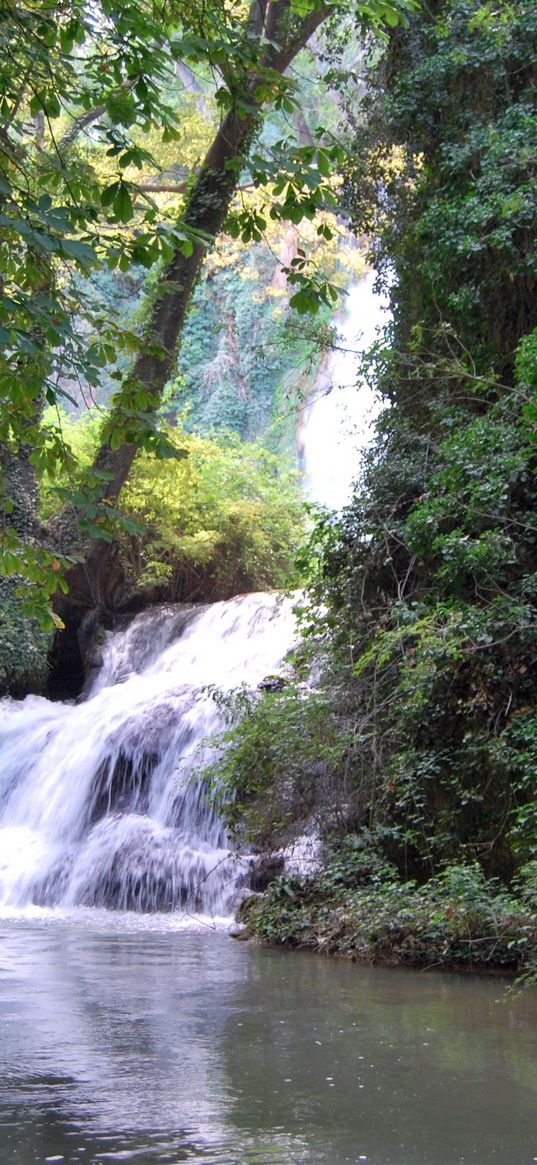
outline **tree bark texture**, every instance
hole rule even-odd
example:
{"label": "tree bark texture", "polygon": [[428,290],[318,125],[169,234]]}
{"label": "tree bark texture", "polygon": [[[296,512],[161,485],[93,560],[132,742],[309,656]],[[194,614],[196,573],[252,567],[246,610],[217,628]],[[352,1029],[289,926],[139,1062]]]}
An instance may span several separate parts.
{"label": "tree bark texture", "polygon": [[[199,173],[193,184],[181,221],[215,240],[222,230],[240,180],[240,170],[228,164],[246,158],[250,141],[261,116],[263,102],[256,95],[260,78],[257,71],[246,82],[241,97],[245,98],[250,111],[242,117],[232,109],[224,118],[207,153]],[[204,259],[205,247],[199,243],[188,258],[178,248],[163,273],[145,333],[146,348],[135,362],[131,378],[149,391],[151,399],[147,412],[156,411],[175,364],[182,330],[196,280]],[[296,28],[291,21],[288,0],[253,0],[248,21],[249,31],[268,41],[260,63],[261,70],[271,69],[282,75],[328,14],[328,9],[319,9],[302,19]],[[100,449],[95,462],[96,469],[108,475],[102,496],[114,502],[126,481],[137,452],[137,445],[126,443],[114,450],[107,442]]]}
{"label": "tree bark texture", "polygon": [[[181,221],[214,240],[221,233],[240,179],[240,169],[235,162],[245,161],[253,134],[262,117],[263,102],[257,95],[261,78],[270,70],[283,75],[298,53],[329,14],[329,8],[321,8],[300,19],[292,16],[289,0],[253,0],[246,26],[249,37],[255,35],[263,47],[257,67],[246,78],[225,78],[231,90],[240,88],[241,108],[248,107],[242,115],[232,108],[221,122],[188,197]],[[150,398],[146,412],[155,414],[159,406],[164,388],[174,369],[184,323],[196,280],[202,265],[206,249],[200,242],[188,258],[177,248],[162,274],[145,332],[145,347],[138,356],[129,379],[143,387]],[[122,574],[115,547],[103,539],[93,539],[82,560],[67,572],[68,595],[57,594],[55,608],[67,627],[56,639],[54,670],[57,676],[64,666],[62,640],[76,657],[75,639],[79,643],[83,674],[85,649],[84,628],[88,620],[105,619],[115,605],[114,599],[121,591]],[[137,444],[126,442],[114,450],[108,440],[100,447],[93,468],[103,473],[102,500],[115,502],[127,479],[138,450]],[[121,390],[115,406],[121,415]]]}

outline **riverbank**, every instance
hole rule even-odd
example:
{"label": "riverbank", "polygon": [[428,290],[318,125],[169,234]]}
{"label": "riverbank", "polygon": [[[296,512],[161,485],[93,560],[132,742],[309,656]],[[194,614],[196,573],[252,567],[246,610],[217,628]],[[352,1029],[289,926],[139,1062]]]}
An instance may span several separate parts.
{"label": "riverbank", "polygon": [[526,882],[515,895],[494,879],[486,879],[477,865],[453,866],[420,887],[413,881],[401,881],[391,869],[363,876],[361,884],[338,883],[333,863],[314,879],[280,878],[272,884],[264,895],[255,895],[243,902],[239,915],[248,935],[268,942],[375,965],[404,965],[421,968],[436,967],[505,973],[527,983],[537,979],[537,916],[529,884],[536,871],[528,871]]}

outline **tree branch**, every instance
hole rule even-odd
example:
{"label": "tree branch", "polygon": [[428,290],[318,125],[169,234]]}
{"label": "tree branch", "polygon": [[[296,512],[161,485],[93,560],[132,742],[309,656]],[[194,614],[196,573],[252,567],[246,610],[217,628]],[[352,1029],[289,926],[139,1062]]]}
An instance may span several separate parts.
{"label": "tree branch", "polygon": [[263,34],[265,27],[267,7],[268,0],[252,0],[247,22],[247,28],[249,33],[259,37]]}
{"label": "tree branch", "polygon": [[[82,132],[107,112],[107,108],[105,103],[101,103],[75,118],[58,143],[58,150],[60,151],[69,149],[74,143],[81,132]],[[119,88],[127,92],[133,88],[135,84],[135,79],[130,79],[123,82]]]}
{"label": "tree branch", "polygon": [[106,104],[101,104],[75,118],[58,143],[58,149],[60,153],[70,148],[74,143],[79,135],[83,131],[106,113]]}
{"label": "tree branch", "polygon": [[[151,193],[176,193],[180,194],[185,193],[189,184],[188,180],[180,183],[176,183],[153,181],[151,180],[146,183],[140,183],[139,189],[144,192]],[[252,182],[240,184],[237,188],[237,192],[255,188],[255,184]]]}
{"label": "tree branch", "polygon": [[302,19],[299,29],[294,37],[284,44],[271,61],[271,67],[283,74],[297,55],[306,44],[314,33],[328,17],[333,10],[324,5],[318,9],[310,13]]}
{"label": "tree branch", "polygon": [[173,183],[164,181],[162,182],[150,180],[139,185],[139,190],[150,193],[176,193],[181,194],[185,192],[188,185],[187,181],[183,181],[179,183]]}

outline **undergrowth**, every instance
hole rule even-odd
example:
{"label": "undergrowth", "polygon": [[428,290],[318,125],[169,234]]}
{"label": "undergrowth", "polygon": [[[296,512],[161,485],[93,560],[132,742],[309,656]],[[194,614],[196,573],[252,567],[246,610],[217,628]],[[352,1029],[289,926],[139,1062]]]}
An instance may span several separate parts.
{"label": "undergrowth", "polygon": [[427,967],[456,967],[481,971],[504,971],[529,982],[537,972],[537,914],[534,909],[537,863],[533,862],[519,886],[519,894],[510,893],[495,879],[487,879],[477,864],[449,866],[421,887],[414,880],[402,881],[396,869],[357,835],[348,835],[328,854],[322,870],[315,878],[278,878],[263,896],[252,897],[243,904],[241,915],[250,933],[267,941],[344,957],[360,962]]}

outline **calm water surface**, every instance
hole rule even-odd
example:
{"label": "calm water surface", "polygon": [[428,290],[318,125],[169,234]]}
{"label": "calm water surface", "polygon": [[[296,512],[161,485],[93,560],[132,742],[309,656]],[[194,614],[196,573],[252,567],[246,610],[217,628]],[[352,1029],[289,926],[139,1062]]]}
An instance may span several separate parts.
{"label": "calm water surface", "polygon": [[368,1165],[529,1165],[537,1160],[537,999],[535,994],[506,1002],[503,983],[404,971],[365,969],[309,956],[235,944],[220,932],[180,929],[169,921],[109,918],[90,912],[65,920],[48,916],[0,921],[0,1165],[29,1165],[34,1162],[233,1165],[340,1165],[367,1161]]}

